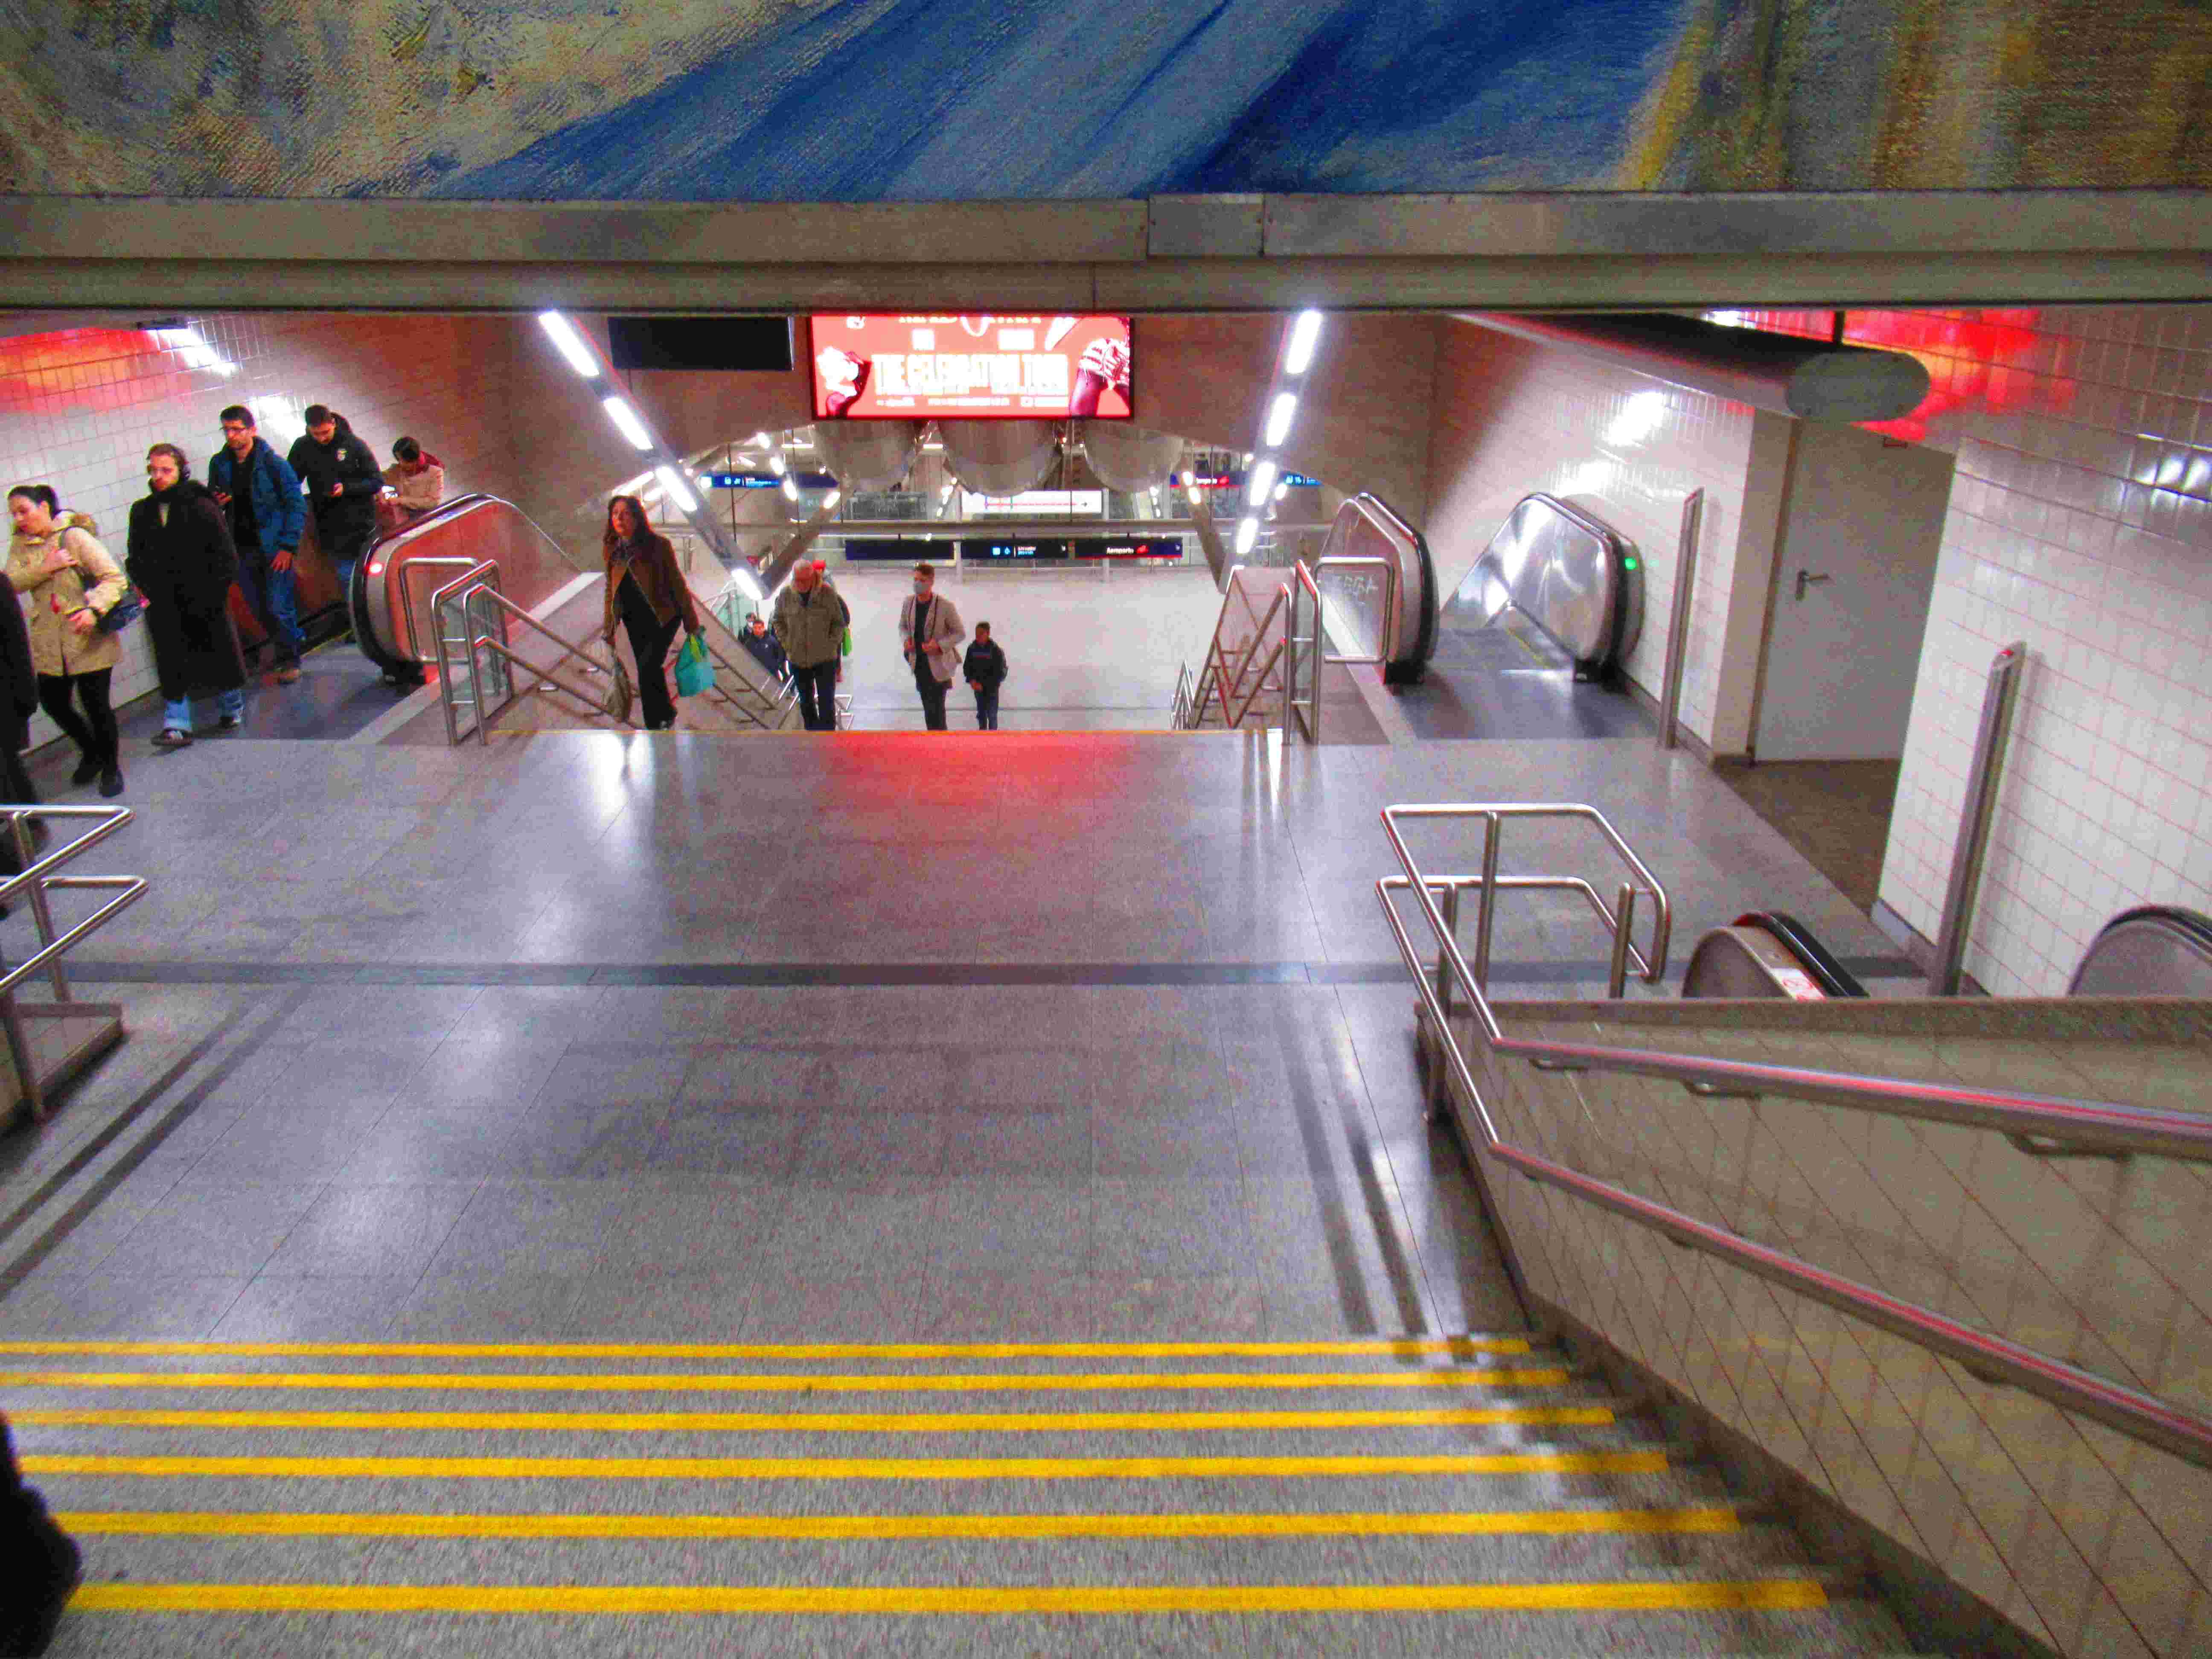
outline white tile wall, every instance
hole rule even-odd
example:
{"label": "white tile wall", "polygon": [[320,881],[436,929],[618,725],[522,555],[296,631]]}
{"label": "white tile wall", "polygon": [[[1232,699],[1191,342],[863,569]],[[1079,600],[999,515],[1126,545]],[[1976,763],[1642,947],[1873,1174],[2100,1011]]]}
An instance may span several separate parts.
{"label": "white tile wall", "polygon": [[[65,507],[92,513],[110,552],[122,560],[129,505],[144,492],[143,453],[154,441],[174,441],[193,457],[196,476],[222,442],[217,412],[233,402],[255,407],[264,435],[282,453],[301,432],[300,414],[312,402],[330,404],[386,460],[392,439],[411,433],[446,464],[449,494],[486,489],[510,494],[515,449],[507,412],[515,351],[515,325],[503,319],[274,314],[210,314],[184,319],[204,347],[137,330],[89,329],[0,339],[0,488],[40,481],[53,485]],[[143,627],[129,629],[111,691],[118,706],[156,687]],[[32,722],[34,745],[57,736],[43,714]]]}
{"label": "white tile wall", "polygon": [[1952,382],[1970,387],[1935,422],[1955,439],[1960,457],[1881,890],[1881,899],[1923,935],[1936,933],[1990,662],[2004,643],[2024,639],[2030,653],[1966,966],[1996,994],[2057,994],[2097,929],[2118,909],[2151,902],[2212,910],[2212,691],[2203,666],[2212,629],[2212,307],[2007,311],[1995,337],[1975,329],[1981,313],[1944,313]]}
{"label": "white tile wall", "polygon": [[1748,408],[1616,367],[1516,340],[1470,323],[1449,322],[1439,346],[1425,527],[1443,592],[1450,592],[1517,500],[1538,490],[1583,504],[1637,543],[1645,562],[1645,617],[1640,642],[1627,661],[1628,676],[1656,696],[1661,687],[1674,585],[1682,503],[1693,489],[1706,490],[1681,704],[1686,727],[1724,753],[1741,750],[1744,734],[1726,729],[1723,667],[1748,494],[1759,494],[1751,475],[1756,415]]}

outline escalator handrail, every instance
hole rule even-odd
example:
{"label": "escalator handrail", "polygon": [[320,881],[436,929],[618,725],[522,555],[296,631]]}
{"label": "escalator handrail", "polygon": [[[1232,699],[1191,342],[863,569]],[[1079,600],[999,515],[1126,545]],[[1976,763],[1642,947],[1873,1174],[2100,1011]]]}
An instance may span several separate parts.
{"label": "escalator handrail", "polygon": [[2144,923],[2154,923],[2178,933],[2201,954],[2212,957],[2212,919],[2181,907],[2153,904],[2130,908],[2112,916],[2100,928],[2069,978],[2068,994],[2071,996],[2106,939],[2118,930]]}
{"label": "escalator handrail", "polygon": [[1864,998],[1868,994],[1863,985],[1825,948],[1808,927],[1787,912],[1754,912],[1738,916],[1734,925],[1760,927],[1788,949],[1826,996],[1834,998]]}

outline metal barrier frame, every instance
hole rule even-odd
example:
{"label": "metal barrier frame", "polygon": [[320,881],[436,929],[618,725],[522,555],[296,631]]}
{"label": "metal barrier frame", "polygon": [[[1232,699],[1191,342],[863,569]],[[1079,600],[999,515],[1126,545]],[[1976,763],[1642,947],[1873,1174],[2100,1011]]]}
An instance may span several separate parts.
{"label": "metal barrier frame", "polygon": [[[0,1019],[34,1121],[45,1121],[47,1113],[21,1015],[27,1012],[77,1010],[62,960],[69,951],[143,896],[149,884],[145,878],[131,876],[67,876],[54,873],[83,851],[117,832],[134,817],[132,809],[112,806],[0,805],[5,827],[22,867],[19,873],[0,881],[0,905],[23,895],[27,902],[41,948],[0,975]],[[54,890],[113,891],[117,896],[58,937],[47,894]],[[89,830],[39,857],[35,853],[30,826],[33,820],[88,821]],[[19,984],[43,969],[53,991],[53,1004],[18,1006],[13,994]]]}
{"label": "metal barrier frame", "polygon": [[[429,601],[437,650],[441,700],[451,747],[461,742],[456,715],[454,692],[457,684],[448,656],[448,639],[439,619],[442,605],[459,588],[470,588],[460,599],[463,640],[470,653],[471,702],[480,738],[490,713],[483,706],[481,678],[476,661],[477,641],[469,621],[469,605],[479,590],[499,593],[497,562],[487,560],[472,562],[464,574],[434,591]],[[404,610],[407,617],[410,650],[415,649],[411,605],[406,605],[409,565],[401,567],[400,580]],[[466,561],[425,558],[419,564],[463,562]],[[511,675],[509,696],[501,708],[513,701]],[[477,581],[477,578],[489,576],[489,584]]]}
{"label": "metal barrier frame", "polygon": [[1971,1327],[1603,1182],[1504,1140],[1391,894],[1412,891],[1439,945],[1437,975],[1449,973],[1464,992],[1486,1049],[1551,1071],[1597,1070],[1673,1079],[1709,1097],[1756,1099],[1764,1092],[1890,1115],[1965,1124],[2078,1148],[2138,1152],[2212,1162],[2212,1121],[2193,1115],[1859,1076],[1599,1047],[1509,1040],[1431,896],[1435,879],[1421,872],[1397,829],[1398,817],[1465,816],[1468,808],[1392,806],[1381,817],[1405,875],[1377,880],[1376,893],[1425,1017],[1473,1114],[1480,1152],[1528,1177],[1610,1212],[1686,1248],[1698,1249],[1954,1361],[1985,1382],[2019,1389],[2200,1468],[2212,1468],[2212,1419],[2122,1385],[2011,1340]]}
{"label": "metal barrier frame", "polygon": [[[1287,660],[1285,672],[1284,731],[1302,730],[1310,744],[1318,745],[1321,740],[1321,669],[1328,665],[1386,665],[1391,660],[1389,635],[1397,610],[1399,573],[1394,561],[1374,554],[1323,556],[1310,567],[1302,562],[1294,564],[1295,580],[1285,586],[1291,610],[1286,623]],[[1331,653],[1327,650],[1326,614],[1319,585],[1319,572],[1369,566],[1380,567],[1383,575],[1382,648],[1372,654]],[[1311,699],[1302,702],[1296,695],[1299,647],[1312,647],[1316,654]],[[1299,633],[1300,599],[1311,599],[1314,632],[1309,636]]]}

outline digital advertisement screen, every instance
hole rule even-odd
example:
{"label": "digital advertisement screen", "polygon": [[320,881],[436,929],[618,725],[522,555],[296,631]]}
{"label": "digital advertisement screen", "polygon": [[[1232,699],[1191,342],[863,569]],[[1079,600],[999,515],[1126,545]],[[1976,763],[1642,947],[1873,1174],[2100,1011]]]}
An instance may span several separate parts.
{"label": "digital advertisement screen", "polygon": [[1120,316],[884,314],[817,314],[811,318],[814,412],[817,419],[1131,418],[1133,410],[1130,319]]}

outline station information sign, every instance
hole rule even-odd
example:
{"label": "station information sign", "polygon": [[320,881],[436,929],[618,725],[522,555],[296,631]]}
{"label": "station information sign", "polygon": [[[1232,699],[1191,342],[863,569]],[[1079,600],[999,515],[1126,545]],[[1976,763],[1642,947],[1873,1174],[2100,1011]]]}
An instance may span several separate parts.
{"label": "station information sign", "polygon": [[1179,560],[1184,556],[1184,543],[1180,537],[1135,538],[962,538],[958,539],[884,538],[847,538],[842,544],[845,559],[856,562],[951,562],[957,545],[961,560],[994,562],[1061,562],[1073,560],[1139,559]]}
{"label": "station information sign", "polygon": [[[717,472],[700,475],[698,481],[701,488],[736,490],[780,488],[784,479],[770,472]],[[816,472],[804,472],[793,475],[797,487],[803,489],[827,489],[836,488],[838,483],[833,475]]]}
{"label": "station information sign", "polygon": [[1100,315],[995,315],[831,313],[811,318],[814,412],[817,418],[1129,419],[1133,412],[1131,319]]}

